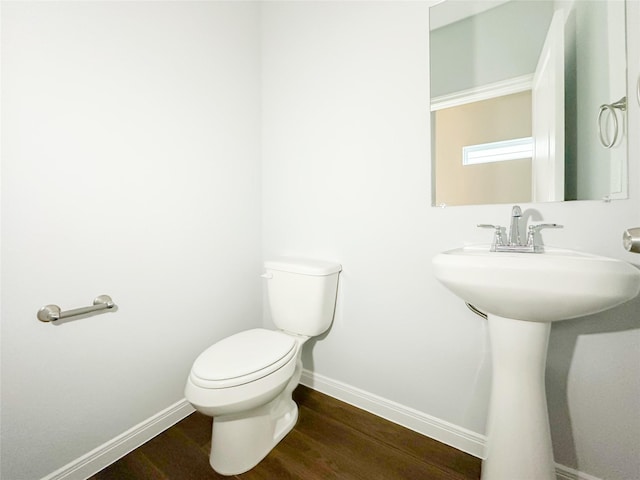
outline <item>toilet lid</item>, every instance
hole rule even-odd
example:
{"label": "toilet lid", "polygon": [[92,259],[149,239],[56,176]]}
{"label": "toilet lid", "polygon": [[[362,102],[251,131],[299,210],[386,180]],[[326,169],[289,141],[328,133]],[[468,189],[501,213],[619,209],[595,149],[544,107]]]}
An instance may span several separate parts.
{"label": "toilet lid", "polygon": [[296,353],[296,342],[294,338],[282,332],[263,329],[251,329],[228,337],[216,343],[203,352],[195,361],[191,373],[191,379],[200,386],[207,388],[226,388],[250,382],[263,377],[275,371],[285,365]]}

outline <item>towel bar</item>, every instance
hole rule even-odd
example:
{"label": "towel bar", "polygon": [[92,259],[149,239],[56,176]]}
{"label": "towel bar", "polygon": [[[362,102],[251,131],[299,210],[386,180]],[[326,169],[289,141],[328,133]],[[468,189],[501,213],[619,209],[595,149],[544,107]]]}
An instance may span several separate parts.
{"label": "towel bar", "polygon": [[[619,124],[616,109],[620,109],[623,113],[627,108],[627,97],[625,96],[616,102],[609,104],[604,104],[600,106],[597,123],[599,138],[601,145],[605,148],[610,149],[616,144],[619,138]],[[608,118],[611,118],[613,122],[613,133],[612,138],[609,138],[608,133]],[[604,117],[604,112],[609,112],[609,117]],[[603,117],[606,119],[604,125],[602,121]]]}

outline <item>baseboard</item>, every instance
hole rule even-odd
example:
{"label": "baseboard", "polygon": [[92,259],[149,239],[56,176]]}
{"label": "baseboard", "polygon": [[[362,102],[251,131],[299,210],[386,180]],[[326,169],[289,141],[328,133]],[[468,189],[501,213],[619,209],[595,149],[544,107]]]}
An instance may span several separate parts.
{"label": "baseboard", "polygon": [[446,444],[482,459],[484,453],[485,437],[479,434],[397,403],[307,370],[303,370],[301,383],[309,387],[381,417]]}
{"label": "baseboard", "polygon": [[174,404],[128,430],[109,441],[43,478],[40,480],[84,480],[98,472],[148,441],[195,411],[185,398]]}
{"label": "baseboard", "polygon": [[599,478],[579,471],[556,463],[556,474],[557,480],[602,480]]}
{"label": "baseboard", "polygon": [[[351,386],[307,370],[303,370],[301,383],[306,386],[405,427],[479,458],[483,458],[486,440],[485,436],[431,416],[424,413]],[[556,463],[556,474],[557,480],[602,480],[596,477]]]}

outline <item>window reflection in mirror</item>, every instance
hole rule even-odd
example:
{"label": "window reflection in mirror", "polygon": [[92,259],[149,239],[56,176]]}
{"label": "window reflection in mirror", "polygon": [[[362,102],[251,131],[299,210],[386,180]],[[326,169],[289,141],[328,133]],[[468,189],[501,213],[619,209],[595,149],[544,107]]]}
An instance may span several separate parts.
{"label": "window reflection in mirror", "polygon": [[[611,139],[616,122],[621,132],[611,148],[603,148],[597,120],[601,105],[613,103],[626,94],[625,3],[616,1],[556,2],[550,0],[472,1],[444,1],[431,8],[430,57],[431,61],[432,163],[434,175],[433,201],[435,205],[453,205],[534,202],[612,198],[626,198],[626,117],[622,109],[605,109],[600,122],[606,140]],[[505,153],[522,139],[530,139],[533,145],[530,155]],[[475,161],[464,160],[467,151],[473,151]]]}

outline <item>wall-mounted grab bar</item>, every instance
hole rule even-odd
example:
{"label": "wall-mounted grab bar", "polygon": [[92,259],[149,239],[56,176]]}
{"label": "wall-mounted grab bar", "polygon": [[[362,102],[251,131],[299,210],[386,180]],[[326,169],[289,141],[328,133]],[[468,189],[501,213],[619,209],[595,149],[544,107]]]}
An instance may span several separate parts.
{"label": "wall-mounted grab bar", "polygon": [[[602,146],[609,149],[613,147],[618,140],[619,132],[619,125],[616,110],[626,111],[627,105],[627,97],[625,96],[616,102],[609,104],[604,104],[600,106],[597,122],[598,126],[599,139]],[[609,118],[611,118],[613,122],[613,133],[612,138],[609,138],[608,131],[608,118],[604,123],[604,127],[602,121],[605,112],[609,111]]]}
{"label": "wall-mounted grab bar", "polygon": [[112,309],[115,305],[110,296],[106,295],[100,295],[94,299],[92,306],[78,308],[62,312],[58,305],[47,305],[39,309],[37,315],[38,320],[45,322],[54,322],[60,319],[81,315],[106,309]]}

